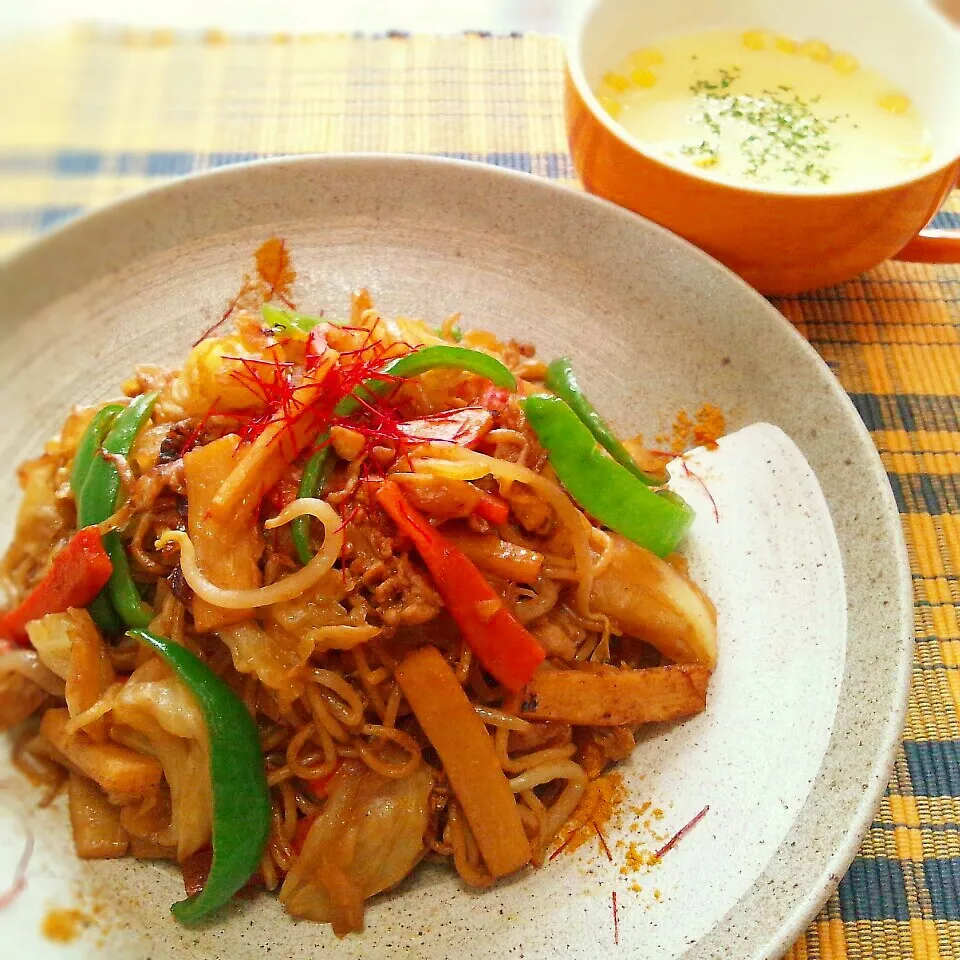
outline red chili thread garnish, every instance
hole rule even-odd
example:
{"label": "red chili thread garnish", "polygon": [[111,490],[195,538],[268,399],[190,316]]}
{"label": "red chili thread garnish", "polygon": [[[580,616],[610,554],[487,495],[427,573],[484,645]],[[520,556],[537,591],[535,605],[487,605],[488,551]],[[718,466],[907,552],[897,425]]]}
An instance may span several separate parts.
{"label": "red chili thread garnish", "polygon": [[[239,434],[244,441],[253,442],[269,425],[281,422],[284,428],[316,425],[318,437],[312,445],[313,450],[322,449],[329,441],[318,438],[332,426],[344,426],[362,435],[364,442],[360,455],[364,460],[364,473],[366,477],[366,456],[373,447],[379,445],[393,449],[398,457],[405,457],[410,448],[434,438],[406,434],[398,427],[402,421],[394,402],[396,394],[406,379],[380,370],[386,359],[393,359],[415,350],[412,345],[400,342],[387,347],[368,327],[340,327],[336,329],[363,333],[359,346],[339,352],[339,360],[328,369],[321,391],[315,381],[293,383],[293,363],[278,358],[226,357],[240,366],[230,375],[263,402],[263,408],[255,414],[236,413]],[[273,246],[257,253],[261,278],[275,294],[281,287],[289,262],[282,242],[274,238]],[[351,394],[357,399],[357,409],[347,417],[335,415],[336,406]],[[383,396],[363,387],[369,380],[391,385],[395,388]],[[309,371],[328,361],[321,355],[307,355],[306,367]],[[286,437],[286,429],[277,432],[275,443],[282,445]],[[306,402],[299,399],[304,391],[311,391]],[[350,504],[344,503],[341,514],[346,516]],[[195,430],[198,437],[205,420]],[[270,492],[262,489],[260,500]],[[216,412],[213,406],[206,417]]]}
{"label": "red chili thread garnish", "polygon": [[665,845],[655,852],[654,857],[659,860],[668,852],[691,830],[700,822],[709,810],[709,804],[702,808],[689,822],[682,827],[677,832]]}
{"label": "red chili thread garnish", "polygon": [[24,822],[25,840],[24,847],[16,867],[13,879],[9,888],[0,894],[0,910],[5,909],[13,904],[26,888],[28,867],[33,854],[35,842],[34,834]]}
{"label": "red chili thread garnish", "polygon": [[700,476],[690,469],[683,457],[679,457],[680,461],[687,476],[696,481],[704,491],[710,501],[715,522],[719,523],[720,517],[717,504],[712,494]]}
{"label": "red chili thread garnish", "polygon": [[613,891],[611,896],[614,930],[614,945],[619,946],[619,922],[618,911],[617,892]]}
{"label": "red chili thread garnish", "polygon": [[222,316],[213,324],[205,330],[193,343],[194,347],[206,339],[225,323],[233,313],[242,298],[249,293],[251,288],[249,282],[245,282],[233,299],[231,300]]}
{"label": "red chili thread garnish", "polygon": [[572,832],[561,845],[552,853],[548,859],[548,863],[552,861],[562,853],[571,842],[573,838]]}
{"label": "red chili thread garnish", "polygon": [[602,831],[595,820],[591,820],[591,823],[599,839],[608,861],[613,862],[613,858],[604,835]]}
{"label": "red chili thread garnish", "polygon": [[180,455],[181,459],[193,448],[202,432],[205,428],[210,418],[217,413],[217,404],[222,400],[218,395],[209,409],[201,418],[194,430],[189,434],[181,450]]}

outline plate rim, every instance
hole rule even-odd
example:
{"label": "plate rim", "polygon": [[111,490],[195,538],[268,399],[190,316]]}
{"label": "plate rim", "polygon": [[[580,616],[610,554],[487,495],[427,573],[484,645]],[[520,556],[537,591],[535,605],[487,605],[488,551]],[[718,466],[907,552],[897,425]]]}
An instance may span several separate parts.
{"label": "plate rim", "polygon": [[[477,161],[408,153],[347,153],[314,153],[265,158],[203,170],[147,186],[81,212],[77,216],[0,257],[0,286],[22,266],[92,229],[99,230],[113,218],[127,219],[159,196],[185,189],[200,189],[246,175],[249,171],[270,167],[309,171],[326,166],[393,166],[397,168],[459,169],[467,175],[510,181],[526,189],[553,193],[561,204],[589,204],[683,249],[685,253],[738,287],[741,295],[753,301],[773,325],[821,369],[835,401],[846,410],[849,425],[859,436],[871,464],[883,510],[891,522],[891,533],[897,562],[899,634],[895,656],[891,657],[892,701],[885,721],[880,747],[869,767],[869,779],[837,849],[818,872],[814,886],[787,907],[777,933],[754,944],[750,956],[780,956],[805,930],[837,886],[856,855],[877,810],[892,773],[908,710],[913,654],[913,592],[911,568],[899,511],[879,453],[869,432],[847,392],[814,347],[770,301],[703,250],[656,223],[594,195],[534,174]],[[39,309],[99,278],[102,272],[58,291],[45,292],[33,309]],[[188,240],[179,227],[180,238],[173,237],[150,253],[135,250],[121,266],[128,266],[149,255],[156,255]],[[709,930],[690,949],[710,939],[742,907],[742,898]],[[772,859],[782,847],[783,840],[771,855]],[[810,799],[801,804],[798,817]],[[813,783],[821,776],[822,764]]]}

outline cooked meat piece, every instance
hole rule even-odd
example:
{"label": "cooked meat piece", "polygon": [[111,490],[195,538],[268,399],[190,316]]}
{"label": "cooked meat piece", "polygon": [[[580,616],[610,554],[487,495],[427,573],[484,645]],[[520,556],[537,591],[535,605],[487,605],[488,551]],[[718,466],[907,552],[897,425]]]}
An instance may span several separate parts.
{"label": "cooked meat piece", "polygon": [[392,478],[402,489],[409,502],[418,509],[431,516],[444,520],[467,517],[473,512],[480,500],[480,490],[465,481],[420,474],[396,474]]}
{"label": "cooked meat piece", "polygon": [[538,639],[549,657],[553,657],[568,661],[573,661],[578,646],[585,636],[584,630],[563,615],[561,611],[553,610],[548,614],[529,623],[528,628]]}
{"label": "cooked meat piece", "polygon": [[371,607],[371,612],[387,629],[422,624],[434,618],[442,607],[442,601],[426,575],[415,566],[408,554],[396,553],[394,540],[385,534],[369,519],[353,521],[347,525],[344,551],[348,572],[352,579],[349,592],[361,594]]}
{"label": "cooked meat piece", "polygon": [[523,731],[512,731],[509,736],[509,750],[512,754],[533,752],[551,746],[560,746],[569,742],[572,734],[572,729],[569,725],[548,721],[543,722],[531,722],[530,729]]}

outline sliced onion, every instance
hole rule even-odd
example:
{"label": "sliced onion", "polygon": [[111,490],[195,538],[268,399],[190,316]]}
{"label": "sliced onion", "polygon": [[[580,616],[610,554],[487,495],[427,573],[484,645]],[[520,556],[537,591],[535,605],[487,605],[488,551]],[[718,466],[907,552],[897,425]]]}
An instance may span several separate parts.
{"label": "sliced onion", "polygon": [[332,567],[342,549],[344,538],[341,519],[331,506],[318,498],[301,498],[292,502],[276,517],[266,521],[265,528],[272,529],[284,525],[301,516],[309,515],[320,521],[324,528],[323,545],[307,566],[275,583],[260,588],[242,589],[227,589],[216,586],[200,570],[194,547],[187,534],[181,531],[165,531],[156,542],[158,550],[169,543],[176,543],[180,550],[180,565],[184,578],[196,595],[214,606],[226,609],[242,610],[265,606],[293,599],[314,586]]}

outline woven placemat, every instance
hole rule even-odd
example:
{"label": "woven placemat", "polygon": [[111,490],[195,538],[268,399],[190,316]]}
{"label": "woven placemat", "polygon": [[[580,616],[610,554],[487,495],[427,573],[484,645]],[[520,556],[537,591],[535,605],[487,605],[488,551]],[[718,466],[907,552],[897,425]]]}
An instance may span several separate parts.
{"label": "woven placemat", "polygon": [[[215,31],[200,35],[82,31],[4,50],[0,71],[0,254],[88,207],[168,177],[255,158],[318,151],[406,151],[478,160],[576,184],[566,148],[561,99],[562,52],[558,40],[539,37],[338,37],[318,36],[228,37]],[[957,476],[960,471],[960,268],[888,263],[842,286],[775,302],[819,351],[851,396],[880,450],[901,512],[914,576],[916,637],[913,683],[906,730],[889,789],[855,862],[824,910],[789,954],[793,958],[960,958],[960,629],[957,618],[960,535]],[[960,197],[956,193],[938,223],[960,227]]]}

